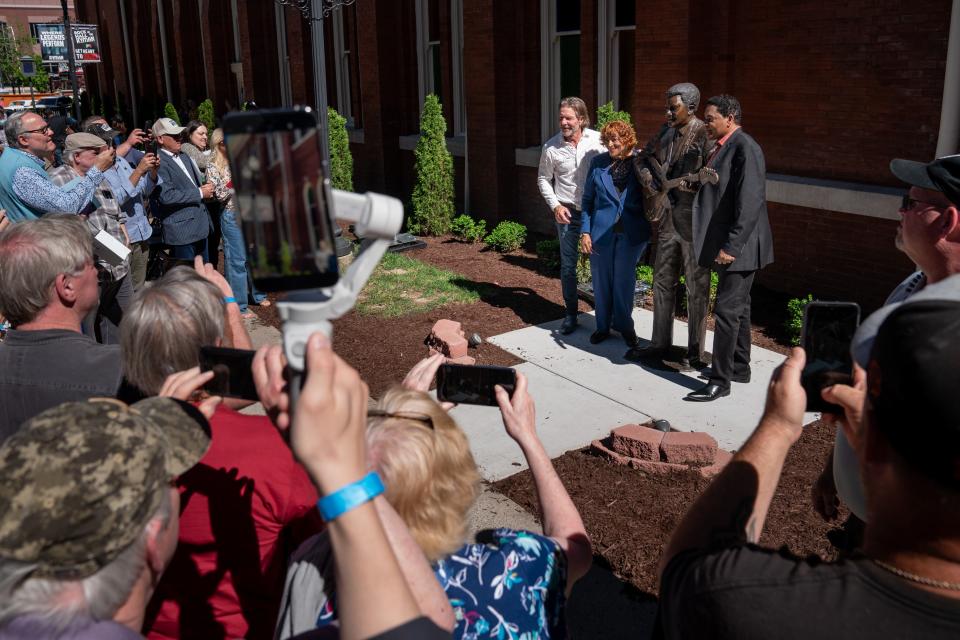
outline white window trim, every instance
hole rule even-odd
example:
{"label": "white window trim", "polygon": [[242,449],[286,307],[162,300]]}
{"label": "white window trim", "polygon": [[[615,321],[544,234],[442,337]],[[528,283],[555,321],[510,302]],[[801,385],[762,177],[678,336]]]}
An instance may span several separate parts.
{"label": "white window trim", "polygon": [[619,81],[620,77],[619,58],[615,53],[619,50],[619,33],[625,31],[636,31],[636,25],[620,27],[615,27],[616,15],[616,0],[598,0],[597,30],[598,36],[597,83],[597,101],[599,106],[612,101],[615,109],[622,109],[625,105],[618,104],[618,99],[620,92]]}
{"label": "white window trim", "polygon": [[554,0],[541,0],[540,5],[541,63],[541,139],[546,140],[553,135],[557,127],[556,106],[562,97],[560,93],[560,66],[559,62],[560,52],[559,37],[570,35],[582,35],[582,30],[565,31],[559,32],[555,31],[556,17],[556,4]]}
{"label": "white window trim", "polygon": [[347,49],[342,11],[333,11],[332,16],[332,25],[335,77],[337,92],[337,112],[346,119],[347,127],[353,127],[355,123],[352,111],[351,88],[351,79],[348,56],[357,54]]}

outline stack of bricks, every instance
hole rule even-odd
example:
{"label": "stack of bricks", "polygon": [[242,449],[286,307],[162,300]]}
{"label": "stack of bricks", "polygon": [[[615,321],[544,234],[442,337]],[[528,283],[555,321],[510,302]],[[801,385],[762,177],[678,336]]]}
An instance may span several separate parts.
{"label": "stack of bricks", "polygon": [[608,438],[591,442],[593,449],[616,463],[649,473],[660,474],[676,471],[693,470],[708,478],[717,474],[731,458],[732,454],[718,447],[716,440],[708,434],[701,432],[663,432],[645,425],[627,424],[612,430]]}
{"label": "stack of bricks", "polygon": [[430,334],[425,341],[428,347],[428,351],[431,356],[437,353],[442,353],[449,363],[468,365],[475,365],[475,359],[467,355],[468,343],[460,323],[452,320],[442,319],[435,323]]}

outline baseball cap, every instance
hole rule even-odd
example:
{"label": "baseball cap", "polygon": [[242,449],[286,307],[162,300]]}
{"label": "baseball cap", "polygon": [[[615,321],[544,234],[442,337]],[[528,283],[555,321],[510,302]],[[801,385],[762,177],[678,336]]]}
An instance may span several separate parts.
{"label": "baseball cap", "polygon": [[925,163],[902,159],[893,159],[890,164],[890,170],[900,180],[912,186],[942,192],[955,205],[960,206],[960,155],[944,156],[930,163]]}
{"label": "baseball cap", "polygon": [[65,141],[65,151],[75,151],[81,149],[96,149],[104,146],[104,140],[100,137],[94,134],[81,132],[68,135]]}
{"label": "baseball cap", "polygon": [[91,575],[110,563],[142,534],[144,526],[160,507],[161,489],[198,462],[209,448],[209,427],[201,413],[190,405],[173,399],[154,397],[129,405],[108,398],[62,404],[32,418],[0,446],[0,532],[0,557],[34,565],[34,576],[77,580]]}
{"label": "baseball cap", "polygon": [[185,129],[185,127],[179,126],[172,118],[160,118],[153,123],[152,130],[154,136],[169,135],[173,136],[180,135]]}
{"label": "baseball cap", "polygon": [[116,135],[119,135],[119,131],[115,130],[103,121],[102,123],[90,124],[85,130],[85,132],[95,135],[99,137],[111,145]]}
{"label": "baseball cap", "polygon": [[960,400],[956,384],[960,366],[960,278],[958,274],[931,285],[901,303],[888,305],[867,318],[855,334],[852,350],[855,361],[867,371],[867,392],[874,410],[877,425],[900,455],[932,477],[950,486],[960,488]]}

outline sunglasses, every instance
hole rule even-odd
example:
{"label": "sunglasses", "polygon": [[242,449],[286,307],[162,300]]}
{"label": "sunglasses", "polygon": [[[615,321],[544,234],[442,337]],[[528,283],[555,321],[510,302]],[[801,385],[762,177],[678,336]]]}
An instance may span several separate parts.
{"label": "sunglasses", "polygon": [[940,209],[941,205],[936,204],[911,198],[909,195],[903,195],[900,210],[905,211],[910,211],[914,209],[919,205],[925,205],[932,208]]}
{"label": "sunglasses", "polygon": [[434,429],[433,421],[431,417],[425,414],[413,412],[406,412],[402,411],[394,412],[389,412],[379,409],[368,409],[367,414],[368,418],[396,418],[414,420],[424,424],[432,430]]}

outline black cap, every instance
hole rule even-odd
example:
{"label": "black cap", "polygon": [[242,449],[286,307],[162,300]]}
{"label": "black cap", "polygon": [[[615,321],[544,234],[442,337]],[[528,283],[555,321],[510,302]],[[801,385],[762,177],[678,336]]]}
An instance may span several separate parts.
{"label": "black cap", "polygon": [[[960,396],[957,392],[957,382],[960,372],[960,300],[948,296],[926,296],[903,303],[888,314],[876,332],[867,369],[867,390],[874,413],[874,422],[893,447],[907,462],[926,475],[953,489],[960,489]],[[956,283],[948,288],[956,289]]]}
{"label": "black cap", "polygon": [[902,159],[893,159],[890,164],[890,170],[900,180],[912,186],[944,193],[947,198],[956,206],[960,206],[960,155],[954,155],[940,158],[930,163],[924,163]]}

